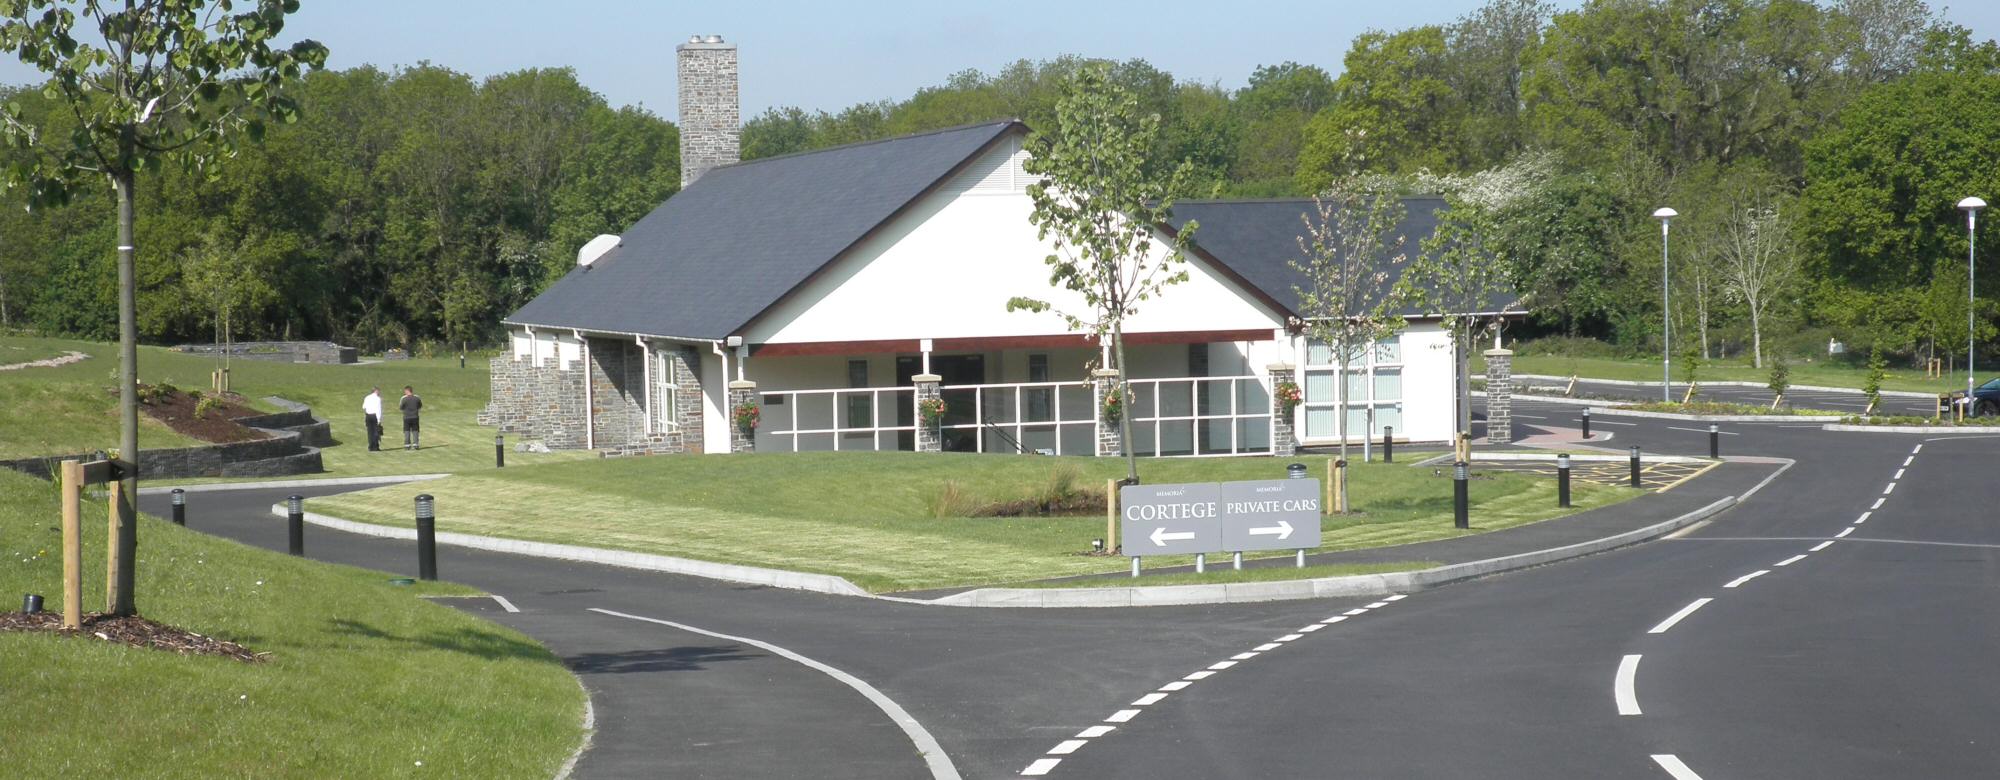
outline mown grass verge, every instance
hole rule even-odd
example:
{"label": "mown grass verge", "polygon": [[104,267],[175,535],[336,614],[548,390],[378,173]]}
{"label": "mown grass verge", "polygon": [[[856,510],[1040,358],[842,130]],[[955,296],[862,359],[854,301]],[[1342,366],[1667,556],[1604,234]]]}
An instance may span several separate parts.
{"label": "mown grass verge", "polygon": [[1689,403],[1649,402],[1624,404],[1612,408],[1623,410],[1703,416],[1769,416],[1838,417],[1840,413],[1833,411],[1782,406],[1776,409],[1758,405],[1722,402],[1694,401]]}
{"label": "mown grass verge", "polygon": [[[579,743],[584,694],[559,660],[536,641],[419,597],[473,593],[450,584],[390,585],[384,573],[297,559],[193,532],[149,517],[141,519],[137,604],[146,617],[270,654],[263,663],[169,653],[47,633],[0,633],[0,734],[0,765],[10,777],[550,777]],[[0,594],[44,593],[48,610],[62,609],[57,494],[44,482],[0,471]],[[103,607],[104,504],[85,502],[85,611]]]}
{"label": "mown grass verge", "polygon": [[994,587],[1029,588],[1038,589],[1219,584],[1296,580],[1412,571],[1437,567],[1440,563],[1433,561],[1417,561],[1362,564],[1322,564],[1303,567],[1267,566],[1239,570],[1231,569],[1226,557],[1210,560],[1208,571],[1203,573],[1183,572],[1144,574],[1138,578],[1097,578],[1000,584]]}
{"label": "mown grass verge", "polygon": [[[1659,358],[1630,359],[1544,355],[1530,356],[1516,355],[1512,364],[1512,373],[1619,380],[1658,382],[1662,376]],[[1794,362],[1788,365],[1790,384],[1859,389],[1866,384],[1868,369],[1823,362],[1804,363]],[[1965,387],[1963,374],[1934,379],[1924,377],[1921,371],[1899,369],[1887,371],[1881,388],[1885,390],[1937,393]],[[1770,379],[1770,368],[1755,368],[1748,363],[1731,360],[1702,363],[1696,382],[1733,381],[1754,382],[1761,385]],[[1471,358],[1473,371],[1482,373],[1485,369],[1483,356],[1475,355]]]}
{"label": "mown grass verge", "polygon": [[[1057,472],[1072,472],[1082,488],[1101,492],[1106,479],[1124,476],[1125,465],[1116,459],[859,452],[661,456],[504,469],[328,497],[314,502],[316,512],[359,521],[406,525],[417,493],[436,496],[439,530],[615,549],[841,576],[877,592],[1011,583],[1122,570],[1126,559],[1083,555],[1105,532],[1104,516],[999,518],[933,517],[939,494],[949,482],[961,509],[1030,498],[1042,492]],[[1351,469],[1350,497],[1360,514],[1324,518],[1322,551],[1378,547],[1491,531],[1559,516],[1552,480],[1528,475],[1495,473],[1472,484],[1473,530],[1460,532],[1450,524],[1451,481],[1431,470],[1391,464],[1359,464]],[[1315,476],[1325,474],[1325,456],[1148,460],[1139,471],[1148,484],[1281,478],[1287,462],[1305,462]],[[1622,488],[1578,485],[1575,512],[1606,505],[1637,495]],[[1148,566],[1171,566],[1193,558],[1147,558]]]}
{"label": "mown grass verge", "polygon": [[[474,418],[489,398],[489,372],[483,360],[473,359],[461,370],[455,358],[409,360],[345,366],[280,363],[238,359],[230,362],[233,389],[264,409],[261,398],[274,395],[310,405],[318,416],[329,421],[337,444],[323,449],[324,477],[461,472],[493,468],[493,429],[477,425]],[[14,338],[13,343],[89,353],[93,358],[68,366],[0,372],[0,451],[0,459],[116,448],[116,345],[68,340]],[[152,347],[140,348],[140,379],[147,384],[171,383],[182,389],[207,389],[216,359]],[[403,452],[396,400],[403,385],[411,385],[424,400],[422,450]],[[386,414],[383,452],[368,452],[360,407],[371,386],[381,386]],[[141,414],[141,448],[192,446],[198,443]],[[597,457],[592,452],[519,453],[508,452],[509,466]]]}

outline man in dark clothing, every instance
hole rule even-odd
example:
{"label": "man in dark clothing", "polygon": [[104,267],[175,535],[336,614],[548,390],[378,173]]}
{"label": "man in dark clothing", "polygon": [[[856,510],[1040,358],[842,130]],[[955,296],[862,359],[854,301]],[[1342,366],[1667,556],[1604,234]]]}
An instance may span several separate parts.
{"label": "man in dark clothing", "polygon": [[403,428],[406,450],[414,450],[419,449],[419,411],[422,405],[421,399],[415,394],[410,386],[404,386],[403,395],[399,403],[403,418]]}

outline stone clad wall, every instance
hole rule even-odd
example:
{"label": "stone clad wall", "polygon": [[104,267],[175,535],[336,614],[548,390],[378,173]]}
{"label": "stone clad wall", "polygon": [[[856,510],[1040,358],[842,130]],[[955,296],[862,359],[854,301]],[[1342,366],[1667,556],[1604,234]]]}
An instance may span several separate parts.
{"label": "stone clad wall", "polygon": [[491,361],[491,395],[488,407],[478,415],[478,423],[496,426],[503,432],[539,441],[552,449],[580,449],[584,447],[584,389],[582,361],[572,361],[567,370],[560,369],[557,357],[547,357],[539,367],[529,360],[500,356]]}
{"label": "stone clad wall", "polygon": [[[266,439],[183,448],[142,450],[139,459],[140,479],[157,479],[205,477],[283,476],[323,472],[322,457],[318,447],[332,444],[329,423],[315,418],[308,407],[287,402],[292,410],[261,416],[239,418],[238,422],[268,434]],[[96,456],[93,452],[2,461],[0,466],[44,479],[50,478],[62,460],[90,461]]]}
{"label": "stone clad wall", "polygon": [[491,360],[490,402],[477,416],[479,424],[499,427],[501,432],[540,441],[551,449],[582,449],[592,444],[607,455],[653,454],[702,451],[704,422],[698,354],[692,346],[660,350],[663,365],[678,386],[673,415],[680,425],[647,432],[647,350],[632,342],[610,339],[588,340],[588,399],[594,442],[584,437],[586,397],[584,361],[572,361],[567,369],[559,369],[555,358],[544,359],[542,366],[504,356]]}

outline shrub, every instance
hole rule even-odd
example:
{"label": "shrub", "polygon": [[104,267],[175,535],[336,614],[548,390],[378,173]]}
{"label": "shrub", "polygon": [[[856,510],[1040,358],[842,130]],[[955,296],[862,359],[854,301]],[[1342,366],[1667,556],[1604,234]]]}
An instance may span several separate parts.
{"label": "shrub", "polygon": [[957,480],[947,479],[940,485],[922,496],[926,516],[936,519],[963,517],[969,516],[973,510],[973,500]]}
{"label": "shrub", "polygon": [[1079,470],[1073,464],[1062,464],[1052,468],[1034,499],[1045,511],[1067,502],[1077,495],[1077,483],[1081,476]]}
{"label": "shrub", "polygon": [[196,419],[206,419],[207,415],[220,410],[222,406],[222,402],[220,398],[212,396],[200,399],[195,408],[194,415]]}

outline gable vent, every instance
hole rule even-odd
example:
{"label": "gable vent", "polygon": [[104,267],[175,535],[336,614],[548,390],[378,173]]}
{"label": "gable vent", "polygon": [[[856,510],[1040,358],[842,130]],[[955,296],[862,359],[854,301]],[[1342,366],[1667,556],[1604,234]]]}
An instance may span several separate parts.
{"label": "gable vent", "polygon": [[1031,179],[1022,166],[1026,156],[1019,135],[1010,137],[986,152],[951,183],[947,189],[955,194],[1014,194],[1024,192]]}

